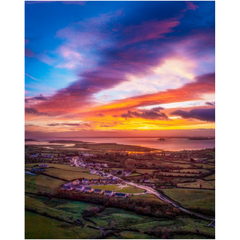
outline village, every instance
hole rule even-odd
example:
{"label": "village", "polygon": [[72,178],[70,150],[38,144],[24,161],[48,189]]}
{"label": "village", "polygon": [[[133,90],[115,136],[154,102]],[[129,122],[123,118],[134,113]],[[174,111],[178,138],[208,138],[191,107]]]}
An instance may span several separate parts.
{"label": "village", "polygon": [[[185,214],[194,213],[197,218],[204,218],[204,227],[209,234],[213,232],[210,228],[214,228],[214,219],[215,209],[214,204],[215,194],[215,149],[171,151],[154,150],[150,149],[143,151],[137,151],[130,146],[123,152],[122,145],[109,145],[105,148],[101,145],[101,150],[95,143],[93,150],[89,147],[88,151],[82,149],[72,148],[67,148],[56,146],[26,145],[25,158],[25,174],[26,180],[25,191],[28,200],[27,207],[28,211],[33,211],[42,214],[46,212],[32,203],[33,196],[38,201],[46,201],[43,199],[54,199],[50,201],[57,201],[61,210],[61,202],[66,202],[73,207],[72,211],[75,213],[75,205],[81,205],[88,204],[91,208],[86,207],[85,212],[82,212],[83,216],[91,216],[95,221],[95,210],[106,208],[106,211],[114,211],[127,210],[134,214],[145,216],[170,219],[184,219]],[[76,224],[81,217],[77,216],[73,217],[65,217],[67,221]],[[57,214],[55,217],[63,219],[62,215]],[[77,212],[81,211],[81,207],[77,208]],[[87,220],[82,219],[81,223]],[[113,146],[115,150],[110,148]],[[121,150],[117,150],[118,146]],[[52,213],[48,216],[52,217]],[[104,223],[108,224],[104,219]]]}
{"label": "village", "polygon": [[[43,163],[39,165],[32,165],[32,167],[27,169],[27,172],[33,174],[47,174],[47,164],[57,164],[52,166],[53,167],[58,164],[62,164],[87,170],[89,174],[99,176],[96,178],[86,179],[80,176],[72,180],[86,181],[82,184],[94,184],[98,185],[105,184],[118,184],[119,178],[125,180],[135,183],[141,183],[142,185],[150,187],[154,189],[163,189],[175,187],[183,187],[189,183],[193,182],[203,181],[207,178],[215,173],[215,162],[213,154],[215,149],[188,151],[186,150],[178,152],[162,151],[145,152],[141,153],[137,152],[111,151],[94,153],[82,151],[74,151],[70,149],[48,149],[38,146],[40,147],[27,147],[25,158],[27,164],[32,163]],[[204,188],[205,183],[199,182],[198,187]],[[94,192],[94,190],[88,190],[85,192]],[[72,191],[74,188],[74,184],[71,185]],[[82,187],[81,191],[85,191]]]}

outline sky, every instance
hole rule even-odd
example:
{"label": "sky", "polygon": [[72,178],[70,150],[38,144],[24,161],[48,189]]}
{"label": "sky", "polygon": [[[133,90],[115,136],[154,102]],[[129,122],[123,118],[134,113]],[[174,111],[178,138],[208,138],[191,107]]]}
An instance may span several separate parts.
{"label": "sky", "polygon": [[210,1],[194,2],[179,1],[175,2],[170,1],[108,2],[37,2],[25,2],[25,127],[26,137],[72,137],[95,137],[174,136],[214,136],[215,132],[215,2]]}

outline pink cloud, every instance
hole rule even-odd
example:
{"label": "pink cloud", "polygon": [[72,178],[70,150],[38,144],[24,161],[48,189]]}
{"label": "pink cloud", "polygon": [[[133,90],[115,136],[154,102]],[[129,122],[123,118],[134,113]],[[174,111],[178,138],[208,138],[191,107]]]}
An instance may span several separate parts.
{"label": "pink cloud", "polygon": [[195,6],[193,2],[186,2],[187,6],[187,8],[185,9],[190,10],[194,10],[194,11],[198,8],[200,7],[196,5]]}
{"label": "pink cloud", "polygon": [[123,40],[123,45],[127,45],[132,44],[138,42],[150,40],[154,40],[165,37],[164,36],[164,34],[174,31],[172,29],[180,24],[178,20],[176,19],[167,19],[169,20],[155,21],[151,21],[145,22],[140,25],[131,26],[124,29],[124,33],[128,36],[127,38]]}
{"label": "pink cloud", "polygon": [[34,56],[34,52],[29,49],[30,48],[25,48],[25,56],[28,57],[33,57]]}

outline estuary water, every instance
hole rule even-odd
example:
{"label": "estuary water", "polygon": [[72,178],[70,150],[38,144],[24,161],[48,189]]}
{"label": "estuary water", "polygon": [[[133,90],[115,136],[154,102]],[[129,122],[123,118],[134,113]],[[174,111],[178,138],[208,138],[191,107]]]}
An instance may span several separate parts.
{"label": "estuary water", "polygon": [[[199,149],[214,148],[215,146],[215,141],[214,139],[208,140],[190,140],[187,138],[166,138],[162,141],[157,138],[54,138],[48,139],[39,139],[40,142],[27,142],[24,144],[43,144],[52,145],[47,142],[49,140],[64,140],[81,141],[95,143],[114,143],[130,145],[136,145],[140,146],[153,148],[157,149],[166,150],[176,151],[183,150],[194,150]],[[73,144],[68,143],[70,144],[63,144],[67,147]],[[54,145],[58,145],[61,143],[51,143]]]}

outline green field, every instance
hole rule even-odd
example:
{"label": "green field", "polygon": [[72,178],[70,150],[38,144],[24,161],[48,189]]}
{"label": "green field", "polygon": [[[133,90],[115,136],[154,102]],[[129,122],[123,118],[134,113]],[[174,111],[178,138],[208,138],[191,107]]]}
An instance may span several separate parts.
{"label": "green field", "polygon": [[194,209],[204,210],[208,210],[215,211],[215,191],[209,190],[205,190],[185,189],[166,189],[164,190],[163,190],[166,195],[178,202],[184,207]]}
{"label": "green field", "polygon": [[27,211],[25,213],[25,238],[28,239],[87,239],[99,235],[99,231],[94,229],[84,228],[83,229],[80,227],[50,218],[31,212]]}
{"label": "green field", "polygon": [[192,165],[197,167],[200,168],[202,167],[204,169],[215,169],[215,165],[211,164],[196,163],[193,163]]}
{"label": "green field", "polygon": [[[69,165],[63,164],[59,164],[45,163],[51,168],[47,168],[46,174],[51,175],[51,176],[60,178],[65,179],[68,181],[70,181],[79,178],[93,179],[96,178],[102,178],[102,177],[90,174],[89,171],[89,170],[77,167],[73,167]],[[25,167],[31,167],[37,164],[26,164]]]}
{"label": "green field", "polygon": [[181,173],[167,172],[160,172],[160,175],[163,176],[168,176],[179,177],[177,176],[182,177],[186,177],[184,176],[190,177],[194,177],[199,175],[200,174],[195,174]]}
{"label": "green field", "polygon": [[119,185],[91,185],[91,187],[95,189],[110,190],[115,192],[130,193],[141,193],[145,191],[142,189],[131,186],[127,186],[127,187],[120,188]]}
{"label": "green field", "polygon": [[142,174],[143,174],[147,173],[151,175],[155,170],[156,172],[156,169],[137,169],[136,172]]}
{"label": "green field", "polygon": [[[99,206],[99,205],[61,199],[51,199],[29,194],[26,197],[26,214],[25,235],[27,239],[33,238],[62,239],[66,238],[70,239],[74,238],[79,239],[87,239],[100,236],[100,231],[87,227],[87,225],[95,226],[90,222],[84,220],[82,216],[83,211]],[[120,232],[118,236],[112,236],[108,238],[141,238],[148,239],[156,237],[147,233],[153,231],[160,226],[163,230],[167,229],[171,235],[176,231],[186,231],[192,233],[195,238],[202,238],[196,232],[197,229],[200,234],[207,234],[213,238],[214,236],[214,229],[206,227],[209,221],[187,218],[179,218],[171,220],[162,218],[151,217],[138,214],[126,210],[115,208],[105,208],[105,210],[99,213],[94,217],[88,218],[96,223],[96,226],[106,227],[109,228],[109,226],[116,227],[124,230]],[[83,228],[76,226],[70,223],[77,219],[81,219],[85,225]],[[48,216],[39,215],[39,214],[48,213]],[[137,233],[132,231],[129,229],[134,229],[138,231]],[[37,213],[27,211],[37,211]]]}
{"label": "green field", "polygon": [[201,173],[210,173],[210,171],[206,169],[182,169],[180,170],[173,170],[173,172],[178,172],[179,171],[181,173],[189,173],[187,172],[192,173],[198,173],[196,174]]}
{"label": "green field", "polygon": [[211,181],[205,181],[201,179],[197,179],[195,182],[181,183],[177,183],[177,187],[193,188],[200,188],[211,189],[215,189],[215,180]]}
{"label": "green field", "polygon": [[138,195],[130,196],[131,199],[135,199],[144,200],[144,199],[149,201],[153,201],[164,204],[165,203],[154,195],[152,194],[145,194],[143,195]]}
{"label": "green field", "polygon": [[213,175],[210,175],[204,178],[206,180],[215,180],[215,174],[211,174]]}
{"label": "green field", "polygon": [[49,168],[46,173],[52,176],[61,178],[65,179],[69,181],[80,178],[90,179],[99,178],[103,178],[98,176],[90,174],[89,171],[89,170],[78,168],[78,169],[76,172],[75,169],[69,170],[62,169],[58,168]]}
{"label": "green field", "polygon": [[32,176],[34,175],[25,174],[25,191],[27,192],[36,193],[39,191],[46,193],[54,193],[59,187],[61,185],[64,183],[62,180],[55,179],[44,175],[40,175]]}

